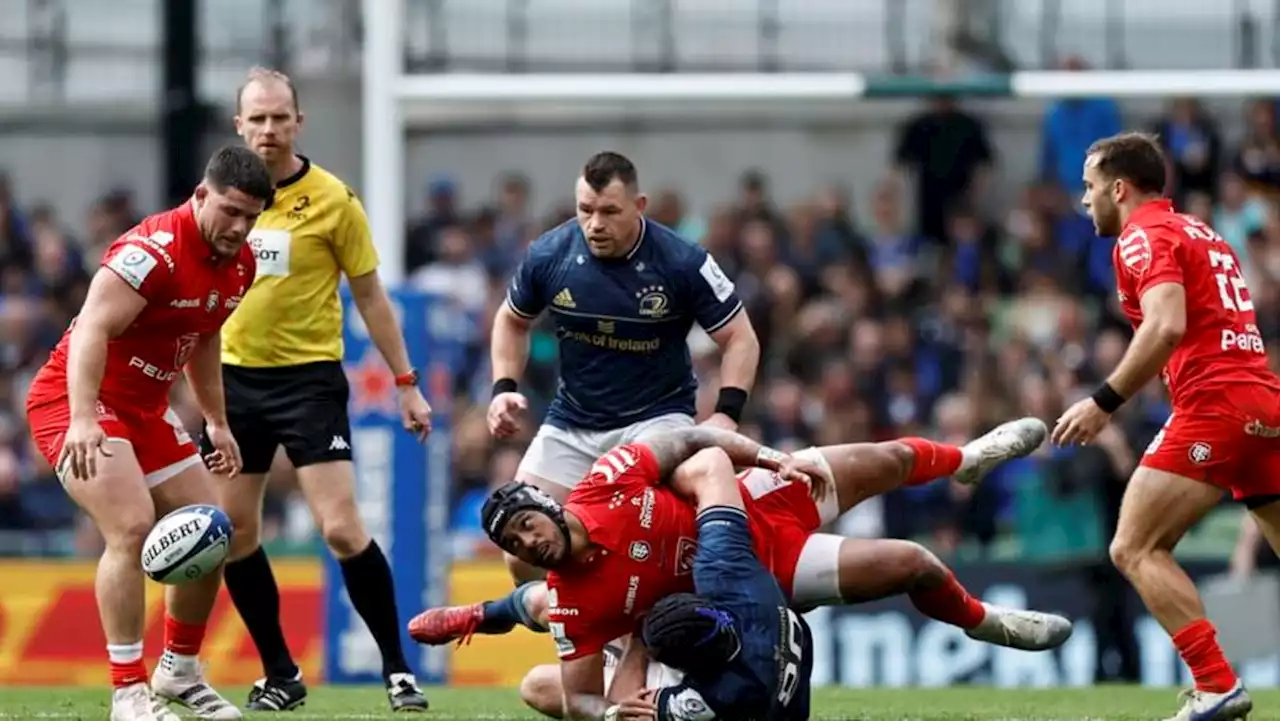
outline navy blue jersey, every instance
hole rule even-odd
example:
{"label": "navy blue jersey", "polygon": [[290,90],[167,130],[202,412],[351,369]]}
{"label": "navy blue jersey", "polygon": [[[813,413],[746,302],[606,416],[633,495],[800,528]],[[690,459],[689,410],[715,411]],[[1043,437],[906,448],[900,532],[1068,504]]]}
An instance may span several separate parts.
{"label": "navy blue jersey", "polygon": [[732,719],[744,721],[807,721],[810,711],[810,683],[813,661],[812,636],[804,619],[791,610],[777,582],[755,556],[746,514],[734,509],[714,509],[698,517],[698,549],[694,556],[693,571],[696,593],[732,615],[743,647],[726,668],[698,673],[687,672],[681,685],[660,691],[657,697],[658,721],[710,721],[714,719]]}
{"label": "navy blue jersey", "polygon": [[560,379],[556,397],[548,411],[546,422],[560,428],[610,430],[669,413],[695,414],[696,383],[686,340],[694,322],[712,333],[730,321],[743,308],[732,283],[706,251],[653,221],[643,221],[640,240],[624,258],[603,259],[592,256],[579,226],[574,219],[544,234],[532,244],[510,283],[506,303],[516,315],[532,319],[548,308],[552,313],[559,342]]}

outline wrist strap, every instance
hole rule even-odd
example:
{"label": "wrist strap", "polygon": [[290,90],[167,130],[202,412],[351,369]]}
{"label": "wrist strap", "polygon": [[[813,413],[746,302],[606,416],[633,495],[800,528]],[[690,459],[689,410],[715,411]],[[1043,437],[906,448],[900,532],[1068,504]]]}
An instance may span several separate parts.
{"label": "wrist strap", "polygon": [[722,387],[719,391],[715,412],[724,414],[730,418],[736,423],[740,423],[749,395],[745,389],[730,387]]}
{"label": "wrist strap", "polygon": [[620,705],[614,705],[607,708],[603,715],[604,721],[617,721],[620,713]]}
{"label": "wrist strap", "polygon": [[495,381],[492,387],[492,395],[496,396],[502,393],[517,392],[518,385],[515,379],[503,377]]}
{"label": "wrist strap", "polygon": [[1091,396],[1100,409],[1109,414],[1115,413],[1127,400],[1122,396],[1108,383],[1104,382]]}
{"label": "wrist strap", "polygon": [[756,465],[771,470],[778,468],[787,455],[775,449],[762,445],[757,454],[756,461]]}

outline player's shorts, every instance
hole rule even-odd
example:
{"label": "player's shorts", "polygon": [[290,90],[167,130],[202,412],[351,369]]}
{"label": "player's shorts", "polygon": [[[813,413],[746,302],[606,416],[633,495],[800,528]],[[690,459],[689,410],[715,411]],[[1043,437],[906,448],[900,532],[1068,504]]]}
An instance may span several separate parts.
{"label": "player's shorts", "polygon": [[531,442],[518,468],[517,478],[535,477],[571,489],[586,477],[592,464],[602,455],[615,447],[636,441],[642,434],[652,431],[689,427],[695,424],[694,418],[685,414],[673,413],[659,416],[616,429],[601,431],[577,429],[563,429],[543,424]]}
{"label": "player's shorts", "polygon": [[[223,376],[229,425],[241,451],[244,473],[261,474],[270,470],[277,447],[282,446],[295,468],[331,461],[350,461],[352,457],[350,423],[348,413],[349,386],[342,364],[333,360],[286,367],[258,368],[223,365]],[[201,443],[205,453],[213,450],[206,437]]]}
{"label": "player's shorts", "polygon": [[[677,686],[683,679],[684,673],[656,661],[650,660],[647,666],[647,675],[645,687],[652,690],[656,690]],[[623,637],[616,640],[605,648],[604,689],[608,689],[616,672],[618,663],[629,639],[628,637]]]}
{"label": "player's shorts", "polygon": [[[186,470],[203,462],[196,446],[177,413],[170,408],[164,412],[136,413],[111,408],[99,402],[97,406],[97,420],[109,441],[131,445],[148,487],[156,487]],[[69,403],[64,399],[44,403],[29,403],[27,413],[33,439],[42,456],[58,471],[58,476],[62,480],[62,469],[57,467],[70,417]]]}
{"label": "player's shorts", "polygon": [[[820,502],[813,500],[808,485],[782,481],[770,471],[755,468],[739,477],[749,496],[748,513],[755,528],[768,526],[767,540],[756,539],[757,555],[773,574],[794,608],[804,610],[824,605],[842,603],[839,585],[839,549],[845,538],[837,535],[818,533],[818,529],[836,519],[839,514],[838,500],[831,493]],[[818,448],[807,448],[792,455],[813,463],[830,474],[832,470]]]}
{"label": "player's shorts", "polygon": [[1211,484],[1231,493],[1236,500],[1268,502],[1280,496],[1280,393],[1266,389],[1239,388],[1223,392],[1211,402],[1176,409],[1146,449],[1139,465]]}

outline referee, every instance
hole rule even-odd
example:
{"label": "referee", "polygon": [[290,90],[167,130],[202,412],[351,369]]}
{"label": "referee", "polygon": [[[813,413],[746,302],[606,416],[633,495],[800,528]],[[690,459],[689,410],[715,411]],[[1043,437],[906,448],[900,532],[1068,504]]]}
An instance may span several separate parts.
{"label": "referee", "polygon": [[307,691],[282,635],[278,586],[259,539],[266,475],[280,445],[297,471],[298,483],[326,543],[339,562],[350,599],[379,646],[388,696],[393,711],[425,711],[429,705],[408,667],[401,644],[392,573],[385,555],[364,529],[355,500],[350,427],[347,411],[349,388],[342,366],[342,310],[337,292],[342,274],[347,277],[359,312],[375,344],[395,376],[403,427],[423,437],[429,432],[431,410],[417,386],[418,374],[410,365],[391,304],[377,274],[378,260],[362,204],[342,181],[294,151],[293,142],[303,123],[296,91],[287,75],[259,68],[251,71],[237,98],[236,132],[267,164],[277,185],[273,205],[261,215],[249,239],[259,261],[253,286],[222,330],[222,361],[230,427],[241,448],[243,472],[220,483],[220,500],[236,528],[224,577],[228,591],[260,653],[265,675],[250,692],[247,710],[280,712],[303,704]]}

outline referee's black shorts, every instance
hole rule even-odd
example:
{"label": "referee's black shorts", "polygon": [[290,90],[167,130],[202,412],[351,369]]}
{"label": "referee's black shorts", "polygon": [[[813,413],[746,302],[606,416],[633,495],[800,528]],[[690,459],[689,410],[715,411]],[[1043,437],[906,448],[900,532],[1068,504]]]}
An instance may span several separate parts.
{"label": "referee's black shorts", "polygon": [[[270,469],[277,447],[282,445],[295,468],[331,461],[352,460],[351,431],[348,413],[349,386],[341,362],[326,361],[286,367],[257,368],[223,365],[223,378],[230,429],[239,446],[243,461],[242,473],[263,474]],[[213,451],[206,437],[202,439],[202,454]]]}

